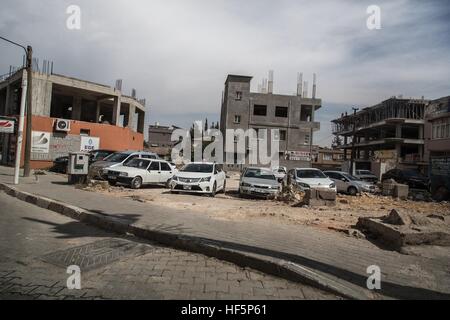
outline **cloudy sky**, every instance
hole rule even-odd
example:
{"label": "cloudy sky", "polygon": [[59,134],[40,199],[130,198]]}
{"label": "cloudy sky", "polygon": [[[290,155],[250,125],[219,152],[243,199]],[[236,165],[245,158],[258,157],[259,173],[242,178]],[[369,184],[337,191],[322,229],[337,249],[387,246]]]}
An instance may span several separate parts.
{"label": "cloudy sky", "polygon": [[[354,106],[369,106],[392,96],[436,98],[450,94],[450,1],[390,0],[353,1],[247,0],[135,0],[131,1],[91,0],[3,0],[0,15],[0,35],[34,47],[35,57],[54,61],[55,72],[97,82],[113,85],[116,79],[123,79],[125,94],[136,88],[139,97],[146,97],[150,108],[147,121],[188,127],[191,122],[208,117],[210,122],[219,120],[221,96],[226,75],[230,73],[254,76],[253,91],[270,68],[275,71],[275,93],[295,93],[297,72],[302,71],[311,83],[313,73],[318,73],[318,96],[323,99],[323,107],[318,114],[322,129],[315,141],[325,146],[331,142],[329,121]],[[0,74],[6,73],[11,65],[21,65],[21,51],[0,41]],[[78,5],[81,9],[81,30],[69,30],[66,26],[67,15],[66,10],[69,5]],[[367,7],[374,4],[381,8],[381,30],[370,30],[366,27]]]}

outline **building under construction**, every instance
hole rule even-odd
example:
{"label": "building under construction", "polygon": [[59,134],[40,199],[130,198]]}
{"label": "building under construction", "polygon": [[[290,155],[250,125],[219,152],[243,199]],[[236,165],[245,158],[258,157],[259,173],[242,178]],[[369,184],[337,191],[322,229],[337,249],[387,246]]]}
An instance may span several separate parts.
{"label": "building under construction", "polygon": [[[315,114],[322,104],[321,99],[316,97],[316,76],[314,75],[312,90],[312,94],[308,94],[308,83],[303,81],[303,75],[298,73],[297,94],[291,95],[282,95],[273,93],[273,71],[271,71],[268,78],[259,85],[258,92],[250,92],[252,76],[227,75],[221,110],[221,129],[226,142],[226,130],[231,129],[235,130],[240,129],[246,130],[253,129],[259,134],[263,130],[279,129],[279,136],[275,139],[279,145],[279,156],[281,165],[289,167],[311,167],[311,153],[313,142],[313,134],[320,129],[320,123],[315,121]],[[234,147],[229,150],[225,148],[225,154],[234,154],[235,164],[239,158],[248,161],[248,148],[245,154],[240,154],[236,147],[237,143],[235,138]],[[272,140],[268,137],[269,143],[268,150],[272,149]],[[233,164],[227,168],[233,169]]]}
{"label": "building under construction", "polygon": [[421,99],[406,99],[393,97],[374,106],[366,108],[353,114],[342,114],[340,118],[332,121],[332,128],[333,134],[344,138],[342,147],[345,151],[345,159],[349,161],[353,147],[355,151],[355,169],[368,169],[379,175],[393,167],[422,169],[429,164],[424,149],[425,142],[424,138],[425,112],[428,101]]}

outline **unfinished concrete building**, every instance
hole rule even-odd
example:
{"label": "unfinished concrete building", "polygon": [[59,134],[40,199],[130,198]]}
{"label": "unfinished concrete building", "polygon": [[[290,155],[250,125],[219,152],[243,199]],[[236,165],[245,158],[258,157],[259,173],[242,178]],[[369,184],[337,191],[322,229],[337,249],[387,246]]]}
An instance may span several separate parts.
{"label": "unfinished concrete building", "polygon": [[[136,99],[134,89],[132,96],[124,95],[121,90],[121,81],[117,82],[115,87],[100,84],[47,72],[34,71],[32,77],[32,126],[33,134],[45,134],[47,143],[43,148],[34,148],[32,143],[31,166],[35,168],[44,168],[49,167],[55,158],[73,151],[83,151],[83,141],[92,142],[94,147],[120,151],[129,149],[142,150],[144,137],[145,101]],[[0,116],[5,116],[18,118],[20,105],[21,89],[22,78],[27,76],[26,70],[21,69],[0,80]],[[5,165],[11,165],[15,158],[15,145],[17,130],[17,126],[14,134],[0,134],[0,145],[1,163]],[[58,123],[62,123],[62,127],[58,127]]]}
{"label": "unfinished concrete building", "polygon": [[343,148],[345,152],[344,158],[349,161],[353,142],[353,136],[355,136],[354,146],[355,150],[355,170],[360,169],[372,170],[375,174],[380,174],[393,167],[422,169],[429,164],[425,155],[424,148],[425,142],[424,138],[425,110],[428,102],[423,99],[406,99],[393,97],[374,106],[366,108],[354,114],[342,114],[340,118],[332,121],[332,131],[334,135],[342,136],[344,141]]}
{"label": "unfinished concrete building", "polygon": [[[250,92],[252,76],[228,75],[225,84],[225,88],[222,101],[220,127],[225,139],[227,129],[241,129],[245,131],[249,129],[262,130],[279,129],[280,134],[278,138],[280,164],[289,167],[311,167],[311,150],[313,142],[313,134],[320,129],[320,123],[315,121],[315,113],[321,106],[321,99],[316,98],[316,90],[315,75],[312,96],[308,97],[307,83],[303,83],[302,74],[299,75],[296,95],[282,95],[273,93],[273,72],[269,72],[269,80],[264,80],[263,84],[259,86],[259,92]],[[238,154],[237,148],[230,150],[225,149],[225,153],[233,154],[236,164],[238,158],[248,160],[248,149],[246,155]],[[238,169],[243,166],[228,165],[229,169]],[[271,150],[270,136],[268,137],[269,143],[268,149]]]}

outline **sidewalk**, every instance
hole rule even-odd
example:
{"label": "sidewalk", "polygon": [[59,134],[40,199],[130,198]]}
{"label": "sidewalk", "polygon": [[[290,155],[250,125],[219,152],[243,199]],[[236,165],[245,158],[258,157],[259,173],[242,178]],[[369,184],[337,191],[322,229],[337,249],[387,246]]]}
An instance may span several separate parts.
{"label": "sidewalk", "polygon": [[35,182],[35,177],[22,179],[19,186],[12,186],[12,168],[0,167],[0,182],[16,189],[69,204],[117,221],[133,226],[143,227],[148,230],[162,232],[187,238],[194,237],[213,246],[234,251],[248,254],[249,260],[256,257],[278,262],[282,261],[293,271],[319,275],[319,279],[340,283],[345,287],[355,291],[355,296],[371,298],[366,287],[367,275],[366,271],[369,266],[376,265],[381,268],[382,275],[381,294],[385,297],[423,299],[450,299],[450,273],[449,262],[445,259],[430,259],[414,256],[403,255],[396,252],[383,250],[366,240],[350,238],[340,234],[305,226],[269,225],[261,221],[238,222],[214,220],[197,213],[181,210],[172,210],[154,205],[116,198],[76,189],[72,186],[66,184],[66,177],[49,173],[44,176],[39,176],[39,181]]}

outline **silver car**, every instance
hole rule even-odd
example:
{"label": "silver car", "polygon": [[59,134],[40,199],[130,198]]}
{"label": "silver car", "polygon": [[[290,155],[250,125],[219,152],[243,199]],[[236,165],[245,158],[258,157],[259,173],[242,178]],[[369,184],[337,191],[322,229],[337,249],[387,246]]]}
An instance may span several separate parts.
{"label": "silver car", "polygon": [[359,193],[364,192],[374,193],[376,190],[376,186],[373,184],[359,179],[347,173],[338,171],[324,171],[324,174],[328,176],[332,180],[335,182],[337,188],[337,192],[350,194],[354,196]]}
{"label": "silver car", "polygon": [[271,170],[264,168],[251,167],[244,169],[241,176],[239,188],[239,194],[242,196],[246,195],[251,196],[266,198],[270,198],[274,197],[279,193],[280,189],[280,185],[277,179],[274,174]]}
{"label": "silver car", "polygon": [[89,168],[89,177],[94,178],[98,178],[106,180],[107,176],[108,169],[124,165],[130,161],[137,158],[150,159],[160,159],[155,153],[148,152],[130,151],[125,151],[123,152],[117,152],[110,155],[101,161],[98,161],[92,164]]}

